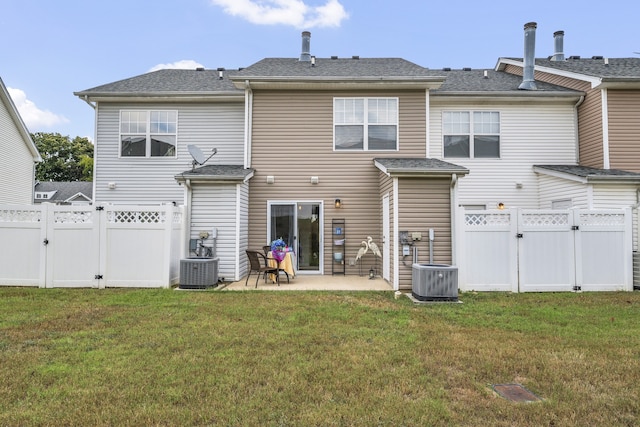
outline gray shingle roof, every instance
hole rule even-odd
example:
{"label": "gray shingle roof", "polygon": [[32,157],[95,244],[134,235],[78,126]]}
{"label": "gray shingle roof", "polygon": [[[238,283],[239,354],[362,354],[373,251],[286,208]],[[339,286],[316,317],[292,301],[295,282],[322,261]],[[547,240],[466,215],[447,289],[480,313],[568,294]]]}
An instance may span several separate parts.
{"label": "gray shingle roof", "polygon": [[607,58],[608,65],[605,64],[605,59],[601,58],[595,59],[591,58],[579,59],[567,59],[564,61],[553,61],[546,59],[536,59],[536,65],[566,71],[583,74],[588,76],[604,78],[636,78],[640,79],[640,58]]}
{"label": "gray shingle roof", "polygon": [[266,58],[236,73],[234,77],[238,79],[248,77],[299,77],[303,78],[326,77],[433,77],[437,75],[441,76],[442,72],[435,74],[428,69],[406,60],[399,58],[338,58],[334,59],[328,58],[316,58],[316,65],[312,67],[310,62],[306,62],[293,58]]}
{"label": "gray shingle roof", "polygon": [[375,158],[374,163],[382,170],[390,174],[417,175],[450,175],[454,173],[460,175],[466,175],[469,171],[467,168],[441,160],[432,158]]}
{"label": "gray shingle roof", "polygon": [[[534,91],[523,91],[518,88],[522,81],[522,77],[504,72],[500,71],[477,69],[470,70],[459,70],[441,71],[439,72],[447,78],[440,88],[432,91],[432,95],[444,95],[448,93],[467,92],[516,92],[520,94],[525,93],[539,93],[554,92],[563,93],[568,95],[581,93],[579,92],[559,86],[542,82],[536,81],[538,90]],[[487,77],[483,77],[486,71]]]}
{"label": "gray shingle roof", "polygon": [[224,70],[223,79],[219,79],[218,70],[195,70],[173,69],[163,69],[122,80],[73,93],[78,96],[115,95],[167,94],[190,94],[223,93],[234,92],[243,95],[242,91],[237,89],[229,79],[230,75],[239,72],[235,70]]}
{"label": "gray shingle roof", "polygon": [[44,200],[38,200],[38,202],[42,201],[53,202],[62,202],[70,198],[79,193],[84,194],[90,201],[93,196],[93,183],[84,181],[61,182],[47,181],[42,182],[37,182],[35,185],[35,192],[48,192],[57,191],[50,199]]}
{"label": "gray shingle roof", "polygon": [[246,168],[242,165],[207,165],[191,170],[185,171],[175,176],[178,181],[183,181],[187,179],[196,180],[219,181],[243,181],[253,175],[255,169]]}
{"label": "gray shingle roof", "polygon": [[[550,68],[561,71],[576,73],[591,77],[606,79],[640,79],[640,58],[606,58],[602,57],[588,58],[573,58],[569,57],[563,61],[552,61],[547,58],[535,58],[535,66]],[[523,62],[523,58],[503,58],[515,61]]]}
{"label": "gray shingle roof", "polygon": [[640,173],[615,169],[603,169],[574,165],[534,165],[534,168],[557,172],[591,180],[597,179],[608,180],[627,180],[640,182]]}

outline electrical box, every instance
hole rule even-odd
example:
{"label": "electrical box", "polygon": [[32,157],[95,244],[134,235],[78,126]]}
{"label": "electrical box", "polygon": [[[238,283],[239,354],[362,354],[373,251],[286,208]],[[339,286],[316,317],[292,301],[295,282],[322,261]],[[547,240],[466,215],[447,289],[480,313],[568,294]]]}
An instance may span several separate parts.
{"label": "electrical box", "polygon": [[412,232],[411,236],[414,241],[420,241],[422,237],[420,232]]}
{"label": "electrical box", "polygon": [[407,231],[400,231],[399,234],[399,239],[401,244],[403,245],[407,245],[411,243],[409,239],[409,232]]}
{"label": "electrical box", "polygon": [[410,246],[406,244],[402,246],[402,255],[405,256],[409,256],[410,254]]}

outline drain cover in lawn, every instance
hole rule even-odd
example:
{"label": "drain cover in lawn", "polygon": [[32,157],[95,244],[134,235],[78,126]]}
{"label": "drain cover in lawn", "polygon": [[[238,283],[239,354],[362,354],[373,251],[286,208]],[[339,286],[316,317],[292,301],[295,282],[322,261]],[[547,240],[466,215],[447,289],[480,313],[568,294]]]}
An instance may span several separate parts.
{"label": "drain cover in lawn", "polygon": [[519,384],[495,384],[491,386],[499,395],[508,400],[516,402],[529,402],[540,401],[541,399],[531,392]]}

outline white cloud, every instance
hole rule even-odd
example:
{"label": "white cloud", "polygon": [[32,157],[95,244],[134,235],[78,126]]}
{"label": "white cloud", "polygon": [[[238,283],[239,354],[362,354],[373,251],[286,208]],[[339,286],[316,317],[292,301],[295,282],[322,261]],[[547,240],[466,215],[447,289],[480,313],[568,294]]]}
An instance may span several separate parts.
{"label": "white cloud", "polygon": [[310,6],[301,0],[210,0],[215,5],[221,6],[226,13],[235,16],[240,17],[254,24],[273,25],[281,24],[294,26],[298,28],[310,29],[314,27],[335,27],[340,26],[341,22],[349,16],[339,0],[327,0],[323,6]]}
{"label": "white cloud", "polygon": [[46,129],[62,123],[67,123],[70,121],[63,116],[46,110],[42,110],[36,106],[34,102],[28,99],[26,93],[19,89],[6,87],[23,121],[30,132],[35,132],[39,129],[45,128]]}
{"label": "white cloud", "polygon": [[193,69],[205,67],[197,62],[193,60],[181,60],[173,63],[162,64],[158,64],[151,68],[149,72],[157,71],[163,69]]}

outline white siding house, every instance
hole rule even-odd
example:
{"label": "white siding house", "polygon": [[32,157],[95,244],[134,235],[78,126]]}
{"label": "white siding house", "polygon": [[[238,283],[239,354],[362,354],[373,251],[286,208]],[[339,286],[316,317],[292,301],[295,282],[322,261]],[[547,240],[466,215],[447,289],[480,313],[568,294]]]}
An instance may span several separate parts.
{"label": "white siding house", "polygon": [[[244,105],[241,98],[235,102],[206,102],[188,104],[171,102],[130,103],[119,102],[115,103],[99,102],[97,106],[97,130],[94,175],[95,190],[94,200],[99,203],[138,204],[143,205],[169,203],[183,204],[185,193],[183,188],[173,179],[176,174],[192,168],[192,159],[187,149],[187,145],[196,145],[206,154],[216,148],[217,154],[211,159],[211,163],[222,164],[243,164],[244,122]],[[177,115],[176,156],[146,157],[123,157],[120,152],[120,117],[122,111],[175,111]]]}
{"label": "white siding house", "polygon": [[[176,204],[185,206],[188,217],[186,222],[185,253],[189,253],[189,240],[200,238],[201,232],[209,235],[198,243],[211,248],[215,232],[219,277],[234,280],[239,278],[239,267],[246,259],[248,180],[254,175],[252,170],[244,168],[245,114],[244,91],[235,88],[228,78],[231,71],[198,69],[194,70],[162,70],[74,93],[96,110],[96,130],[94,164],[94,203],[141,205]],[[205,164],[195,164],[188,146],[196,146],[208,160]]]}
{"label": "white siding house", "polygon": [[[468,207],[495,209],[501,202],[503,207],[539,208],[538,178],[533,169],[536,164],[577,164],[575,106],[581,97],[579,92],[563,90],[552,86],[546,86],[538,92],[524,92],[516,90],[520,79],[513,75],[511,80],[500,73],[487,72],[487,79],[481,71],[447,71],[448,78],[440,89],[433,91],[430,97],[428,147],[427,156],[444,160],[467,168],[470,172],[459,184],[459,204]],[[468,142],[468,153],[454,152],[445,153],[445,145],[456,138],[466,138]],[[479,148],[473,149],[474,139],[488,134],[493,140],[493,151],[482,153]],[[477,114],[486,116],[490,114],[491,126],[473,122]],[[482,95],[478,90],[483,85],[496,84],[496,93],[492,93],[490,85]],[[456,117],[457,123],[447,124],[451,117]]]}
{"label": "white siding house", "polygon": [[41,160],[39,153],[4,84],[0,78],[0,150],[2,154],[0,158],[0,204],[33,204],[35,177],[35,164]]}

